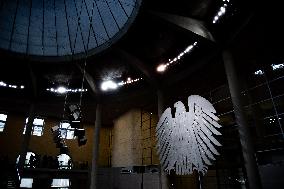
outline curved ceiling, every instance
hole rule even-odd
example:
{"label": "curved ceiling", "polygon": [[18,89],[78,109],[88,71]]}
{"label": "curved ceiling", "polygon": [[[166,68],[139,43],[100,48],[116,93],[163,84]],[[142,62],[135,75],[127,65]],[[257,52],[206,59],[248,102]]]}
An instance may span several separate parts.
{"label": "curved ceiling", "polygon": [[22,54],[43,57],[65,57],[80,58],[88,51],[88,55],[92,55],[106,49],[123,35],[129,27],[135,18],[141,4],[141,0],[4,0],[0,5],[0,48]]}

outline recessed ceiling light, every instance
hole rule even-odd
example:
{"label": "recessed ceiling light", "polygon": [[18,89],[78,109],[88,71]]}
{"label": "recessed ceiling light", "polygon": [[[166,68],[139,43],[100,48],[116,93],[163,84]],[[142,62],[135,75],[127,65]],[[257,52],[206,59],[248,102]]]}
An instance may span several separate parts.
{"label": "recessed ceiling light", "polygon": [[101,89],[104,91],[106,91],[110,89],[115,90],[113,89],[117,89],[118,85],[113,81],[111,80],[107,80],[109,81],[104,81],[101,85]]}
{"label": "recessed ceiling light", "polygon": [[165,71],[167,66],[165,64],[161,64],[157,67],[157,71],[160,72],[164,72]]}
{"label": "recessed ceiling light", "polygon": [[61,86],[57,88],[57,92],[61,94],[63,94],[67,92],[67,89],[65,87]]}

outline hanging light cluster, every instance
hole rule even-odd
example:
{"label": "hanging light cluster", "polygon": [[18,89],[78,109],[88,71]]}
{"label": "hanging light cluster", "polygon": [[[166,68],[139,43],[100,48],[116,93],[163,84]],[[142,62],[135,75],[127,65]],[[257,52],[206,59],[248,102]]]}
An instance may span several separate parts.
{"label": "hanging light cluster", "polygon": [[220,8],[216,15],[214,17],[213,21],[212,21],[214,25],[219,19],[221,18],[219,17],[221,17],[225,14],[226,10],[227,6],[228,8],[228,2],[229,4],[230,0],[223,0],[223,6],[221,7]]}
{"label": "hanging light cluster", "polygon": [[0,87],[4,87],[18,89],[23,89],[26,87],[24,85],[20,85],[20,86],[8,84],[2,81],[0,81]]}
{"label": "hanging light cluster", "polygon": [[81,108],[79,104],[68,104],[66,108],[66,111],[67,115],[71,128],[75,129],[74,130],[74,136],[77,137],[78,145],[81,146],[86,144],[87,140],[86,136],[85,135],[85,130],[82,125],[81,122],[82,117],[81,114]]}
{"label": "hanging light cluster", "polygon": [[182,52],[176,57],[173,59],[168,59],[170,60],[166,63],[158,65],[157,70],[156,68],[157,72],[164,72],[167,68],[169,66],[175,63],[181,59],[184,55],[192,51],[192,50],[197,44],[197,42],[195,42],[191,45],[190,45]]}
{"label": "hanging light cluster", "polygon": [[143,79],[141,78],[133,79],[132,80],[129,76],[126,81],[122,81],[117,83],[117,82],[110,80],[109,80],[102,82],[101,87],[101,88],[103,91],[114,90],[121,86],[122,86],[134,83],[139,81]]}
{"label": "hanging light cluster", "polygon": [[57,126],[55,126],[51,128],[53,139],[54,143],[56,144],[56,148],[59,148],[60,149],[60,153],[67,154],[68,154],[69,150],[65,140],[66,139],[62,138],[61,132],[59,127]]}
{"label": "hanging light cluster", "polygon": [[49,91],[54,93],[63,94],[70,92],[75,93],[87,92],[89,90],[85,89],[69,89],[62,86],[59,86],[59,87],[55,89],[56,88],[47,88],[46,91]]}

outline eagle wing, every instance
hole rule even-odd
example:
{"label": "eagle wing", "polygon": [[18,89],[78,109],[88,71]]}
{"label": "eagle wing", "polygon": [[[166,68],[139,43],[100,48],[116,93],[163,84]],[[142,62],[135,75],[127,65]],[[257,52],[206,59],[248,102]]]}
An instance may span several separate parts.
{"label": "eagle wing", "polygon": [[214,108],[211,103],[204,98],[200,96],[196,95],[188,96],[188,101],[189,111],[187,117],[189,125],[190,132],[192,135],[192,149],[195,155],[192,161],[194,168],[203,174],[207,171],[209,165],[211,165],[211,160],[215,160],[214,155],[219,155],[218,151],[216,150],[215,146],[222,146],[214,137],[214,135],[222,135],[216,128],[222,127],[218,123],[219,118],[215,114],[216,112]]}
{"label": "eagle wing", "polygon": [[172,116],[171,112],[171,108],[167,108],[164,112],[160,118],[156,128],[157,146],[157,151],[159,155],[161,166],[168,172],[172,169],[174,165],[172,162],[170,158],[172,156],[171,153],[173,147],[172,140],[173,126],[175,125],[175,121]]}

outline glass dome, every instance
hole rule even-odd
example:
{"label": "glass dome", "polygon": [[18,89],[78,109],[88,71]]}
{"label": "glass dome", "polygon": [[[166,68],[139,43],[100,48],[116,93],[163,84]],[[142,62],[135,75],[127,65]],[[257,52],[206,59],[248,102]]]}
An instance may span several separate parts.
{"label": "glass dome", "polygon": [[141,0],[50,0],[23,0],[19,1],[13,0],[4,0],[0,7],[0,48],[10,51],[27,55],[33,55],[43,57],[65,57],[82,58],[87,50],[89,55],[97,53],[107,48],[122,36],[127,30],[135,18],[141,4]]}

